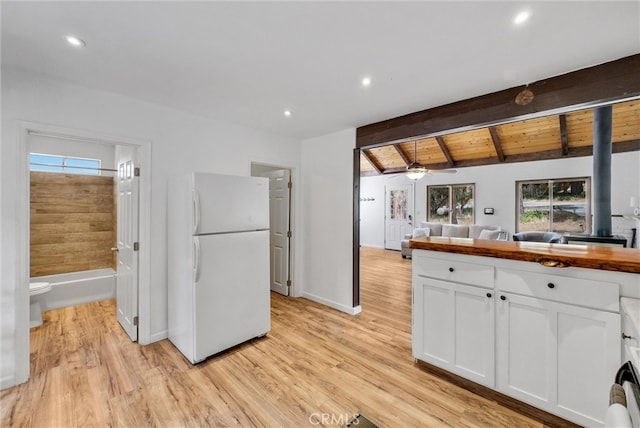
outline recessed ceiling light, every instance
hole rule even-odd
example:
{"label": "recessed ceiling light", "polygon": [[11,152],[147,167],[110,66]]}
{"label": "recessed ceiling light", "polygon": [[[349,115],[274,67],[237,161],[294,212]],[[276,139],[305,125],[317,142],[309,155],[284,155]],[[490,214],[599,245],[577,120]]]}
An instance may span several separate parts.
{"label": "recessed ceiling light", "polygon": [[66,41],[73,46],[78,47],[82,47],[86,46],[86,44],[83,40],[78,38],[70,35],[65,37]]}
{"label": "recessed ceiling light", "polygon": [[285,110],[284,113],[284,115],[288,117],[292,115],[292,112],[289,110]]}
{"label": "recessed ceiling light", "polygon": [[365,87],[369,86],[371,83],[371,78],[369,77],[364,77],[361,82],[363,87],[364,85]]}
{"label": "recessed ceiling light", "polygon": [[531,15],[529,11],[522,11],[516,15],[513,21],[516,25],[522,24],[529,19]]}

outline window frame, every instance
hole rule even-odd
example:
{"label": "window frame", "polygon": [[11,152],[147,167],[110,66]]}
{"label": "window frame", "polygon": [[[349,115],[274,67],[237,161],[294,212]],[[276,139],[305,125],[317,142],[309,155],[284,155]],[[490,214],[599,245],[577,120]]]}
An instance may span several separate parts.
{"label": "window frame", "polygon": [[[30,152],[29,155],[29,170],[36,172],[68,173],[79,175],[93,175],[102,176],[102,159],[89,158],[74,156],[60,155]],[[44,156],[61,160],[61,165],[44,165],[33,161],[32,156]],[[88,167],[78,167],[70,165],[67,165],[68,161],[87,161],[94,162],[98,165],[94,167],[86,166]],[[51,170],[33,169],[31,165],[38,164],[34,166],[45,166],[48,168],[57,168],[57,170]],[[87,171],[95,171],[91,173],[87,173]]]}
{"label": "window frame", "polygon": [[[473,204],[471,224],[475,224],[476,212],[476,183],[456,183],[454,184],[442,184],[426,185],[426,215],[425,217],[427,222],[435,222],[439,223],[441,222],[430,218],[431,212],[430,208],[431,202],[430,193],[430,189],[437,188],[449,188],[448,207],[453,206],[454,190],[457,187],[472,187],[472,196]],[[459,223],[452,223],[452,216],[453,210],[449,209],[448,216],[448,223],[441,223],[444,224],[461,224]]]}
{"label": "window frame", "polygon": [[591,193],[592,189],[590,176],[580,176],[578,177],[570,177],[543,179],[519,180],[515,180],[515,233],[520,232],[520,214],[521,188],[521,184],[540,184],[545,183],[549,185],[549,219],[546,232],[553,232],[553,202],[554,195],[553,188],[554,183],[566,181],[585,181],[585,230],[582,232],[568,232],[571,233],[578,233],[591,234],[592,226],[592,206]]}

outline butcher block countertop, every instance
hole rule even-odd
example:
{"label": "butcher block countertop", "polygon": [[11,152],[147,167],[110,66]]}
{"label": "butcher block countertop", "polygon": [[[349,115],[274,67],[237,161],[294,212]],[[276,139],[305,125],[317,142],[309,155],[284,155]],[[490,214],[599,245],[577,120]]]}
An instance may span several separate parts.
{"label": "butcher block countertop", "polygon": [[507,259],[534,262],[553,267],[575,267],[640,274],[640,250],[616,247],[592,246],[561,244],[552,244],[533,242],[521,242],[482,240],[476,240],[467,238],[429,237],[410,240],[410,248]]}

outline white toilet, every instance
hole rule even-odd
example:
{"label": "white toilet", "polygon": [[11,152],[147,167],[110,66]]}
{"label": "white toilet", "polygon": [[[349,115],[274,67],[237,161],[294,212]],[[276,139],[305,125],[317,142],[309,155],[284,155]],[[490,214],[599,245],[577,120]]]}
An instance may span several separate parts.
{"label": "white toilet", "polygon": [[29,284],[30,308],[30,328],[36,327],[42,325],[43,321],[42,316],[42,307],[41,303],[44,303],[45,293],[49,292],[52,288],[51,284],[48,282],[35,282]]}

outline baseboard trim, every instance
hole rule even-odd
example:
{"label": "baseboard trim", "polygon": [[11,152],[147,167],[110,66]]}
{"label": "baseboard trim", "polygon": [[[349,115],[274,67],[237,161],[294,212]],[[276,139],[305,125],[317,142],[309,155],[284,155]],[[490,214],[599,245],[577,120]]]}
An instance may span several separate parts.
{"label": "baseboard trim", "polygon": [[352,315],[358,315],[361,311],[361,307],[360,305],[353,307],[347,306],[322,297],[311,294],[312,293],[303,292],[301,297],[332,308],[345,313]]}
{"label": "baseboard trim", "polygon": [[503,394],[492,389],[476,383],[440,368],[420,360],[416,360],[416,364],[424,370],[438,377],[489,400],[494,401],[502,405],[539,422],[547,426],[562,428],[580,428],[581,426],[562,418]]}
{"label": "baseboard trim", "polygon": [[12,387],[17,385],[15,377],[16,376],[10,375],[3,377],[0,380],[0,390],[4,390]]}
{"label": "baseboard trim", "polygon": [[162,331],[151,334],[149,343],[143,343],[145,344],[140,343],[143,345],[146,345],[163,340],[168,338],[168,330],[162,330]]}

